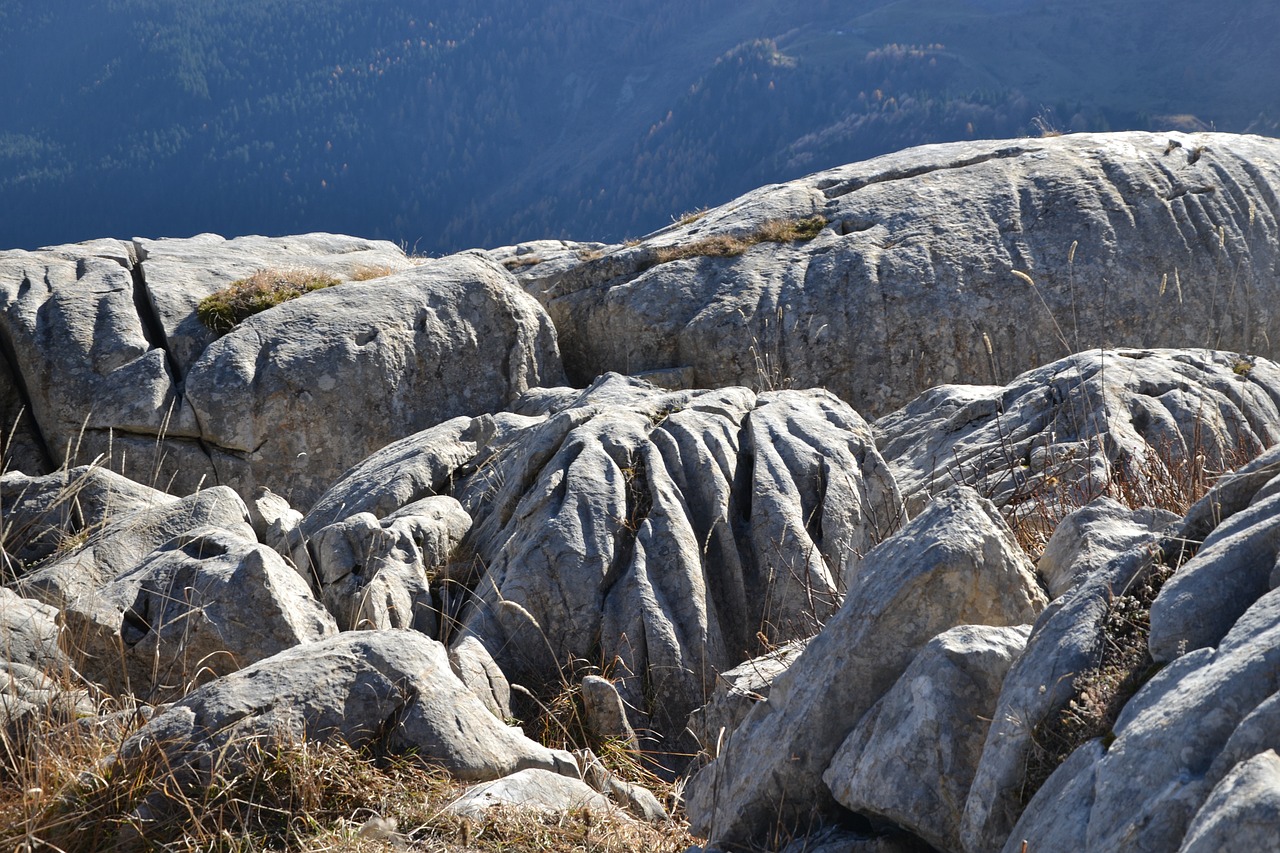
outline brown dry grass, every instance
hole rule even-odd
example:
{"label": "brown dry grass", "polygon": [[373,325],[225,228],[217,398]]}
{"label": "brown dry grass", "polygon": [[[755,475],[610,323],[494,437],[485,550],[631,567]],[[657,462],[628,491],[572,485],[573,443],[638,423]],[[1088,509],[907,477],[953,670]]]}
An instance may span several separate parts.
{"label": "brown dry grass", "polygon": [[235,281],[227,287],[203,299],[198,305],[196,311],[198,318],[212,331],[223,335],[248,317],[310,292],[339,284],[339,280],[330,275],[312,270],[263,269],[246,278]]}
{"label": "brown dry grass", "polygon": [[[552,853],[575,851],[677,853],[694,842],[679,823],[645,824],[624,817],[577,812],[549,815],[494,809],[481,822],[454,815],[445,809],[463,790],[444,772],[407,757],[373,757],[342,744],[266,739],[237,744],[235,760],[220,762],[203,785],[193,785],[161,761],[116,763],[106,760],[133,727],[125,726],[100,731],[75,725],[28,733],[41,743],[28,761],[4,760],[0,775],[0,849],[76,853],[104,850],[339,851],[402,849],[430,851],[542,851]],[[161,804],[142,821],[137,810],[143,804]]]}
{"label": "brown dry grass", "polygon": [[676,260],[695,257],[732,257],[742,255],[753,246],[766,242],[794,242],[814,239],[829,222],[820,215],[815,215],[807,218],[792,220],[770,220],[763,223],[754,231],[743,234],[721,234],[678,245],[655,247],[651,266],[666,263]]}
{"label": "brown dry grass", "polygon": [[371,280],[388,276],[396,272],[394,268],[384,265],[367,265],[355,268],[349,276],[349,280],[358,282]]}

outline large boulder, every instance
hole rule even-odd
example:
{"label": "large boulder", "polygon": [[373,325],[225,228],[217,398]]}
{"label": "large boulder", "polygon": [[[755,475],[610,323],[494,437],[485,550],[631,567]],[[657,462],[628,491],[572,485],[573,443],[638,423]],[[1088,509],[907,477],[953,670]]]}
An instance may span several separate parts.
{"label": "large boulder", "polygon": [[109,582],[140,564],[149,554],[176,536],[198,527],[215,527],[251,541],[255,538],[246,506],[237,494],[227,487],[212,487],[180,499],[114,517],[79,547],[43,564],[20,580],[18,587],[21,592],[59,607],[84,594],[95,594]]}
{"label": "large boulder", "polygon": [[[1188,587],[1179,579],[1200,557],[1188,561],[1188,553],[1238,517],[1246,519],[1255,502],[1264,503],[1280,478],[1280,449],[1273,449],[1235,472],[1224,477],[1181,520],[1153,540],[1144,541],[1089,575],[1048,607],[1036,624],[1026,648],[1005,679],[968,801],[962,833],[967,852],[1001,849],[1018,853],[1020,840],[1030,839],[1030,849],[1083,848],[1096,795],[1094,779],[1102,765],[1081,755],[1087,750],[1107,755],[1097,739],[1114,735],[1139,698],[1124,699],[1152,669],[1147,650],[1186,649],[1165,626],[1191,624],[1180,618],[1197,611],[1184,604],[1162,611],[1150,602]],[[1224,579],[1228,594],[1209,593],[1206,607],[1197,613],[1213,625],[1239,611],[1240,589],[1257,589],[1256,577],[1243,572],[1241,577]],[[1263,711],[1280,706],[1273,699],[1262,703],[1247,732],[1266,732],[1275,715]],[[1240,736],[1239,753],[1265,748],[1266,738]],[[1055,771],[1052,764],[1083,737],[1083,741]],[[1151,609],[1152,636],[1145,629],[1147,606]],[[1178,566],[1178,571],[1160,587],[1161,579]],[[1180,742],[1170,733],[1169,750]]]}
{"label": "large boulder", "polygon": [[1215,788],[1197,814],[1189,828],[1178,853],[1213,853],[1225,850],[1273,850],[1277,844],[1277,828],[1280,824],[1280,759],[1275,750],[1267,750],[1236,766]]}
{"label": "large boulder", "polygon": [[57,471],[44,476],[32,477],[19,471],[10,471],[0,478],[0,516],[3,526],[3,548],[17,575],[24,568],[74,546],[78,541],[95,533],[115,517],[173,503],[177,498],[129,479],[100,466],[87,465]]}
{"label": "large boulder", "polygon": [[[1233,835],[1219,823],[1226,809],[1274,811],[1274,764],[1245,764],[1274,743],[1280,723],[1280,590],[1266,593],[1238,620],[1217,647],[1191,651],[1164,667],[1126,705],[1114,727],[1113,740],[1104,752],[1086,743],[1090,761],[1069,759],[1034,797],[1004,850],[1018,850],[1024,840],[1029,850],[1076,849],[1086,853],[1116,850],[1158,851],[1178,849],[1185,839],[1191,849],[1223,849],[1209,846],[1209,839]],[[1253,787],[1252,805],[1231,799],[1243,787]],[[1063,820],[1062,805],[1074,805],[1075,819]],[[1255,849],[1243,842],[1249,835],[1240,835],[1241,849]],[[1274,846],[1274,824],[1270,831],[1268,849]],[[1204,811],[1204,820],[1192,826],[1198,812]],[[1066,792],[1066,804],[1051,802]],[[1041,815],[1057,817],[1042,824]]]}
{"label": "large boulder", "polygon": [[993,506],[967,487],[953,487],[936,498],[923,513],[868,554],[850,590],[843,606],[786,672],[775,679],[768,700],[757,704],[723,746],[718,757],[689,782],[686,808],[694,833],[709,835],[711,844],[748,845],[766,843],[771,830],[794,828],[811,820],[838,817],[841,813],[822,778],[834,755],[867,711],[895,684],[921,648],[940,633],[960,625],[1016,626],[1032,622],[1045,603],[1028,561]]}
{"label": "large boulder", "polygon": [[[232,485],[247,498],[266,485],[304,509],[349,466],[396,439],[458,415],[472,416],[501,409],[531,386],[560,383],[562,373],[551,320],[502,267],[480,252],[426,262],[411,261],[391,244],[332,235],[225,240],[212,234],[184,240],[101,241],[39,250],[0,252],[0,335],[6,343],[0,378],[0,408],[6,436],[21,410],[26,413],[7,452],[19,470],[42,474],[62,463],[98,458],[132,478],[181,495],[211,484]],[[345,282],[253,316],[220,339],[202,325],[194,311],[202,298],[235,280],[267,268],[306,268]]]}
{"label": "large boulder", "polygon": [[343,281],[376,279],[411,268],[415,263],[394,243],[323,233],[279,237],[245,236],[229,239],[211,233],[180,239],[155,239],[135,238],[132,242],[139,276],[145,288],[148,306],[162,332],[165,348],[181,376],[185,376],[204,349],[218,337],[195,316],[196,305],[205,297],[263,269],[315,271]]}
{"label": "large boulder", "polygon": [[1233,469],[1280,440],[1280,366],[1264,359],[1245,360],[1235,353],[1205,350],[1094,350],[1063,358],[1023,374],[1005,386],[942,386],[929,390],[903,408],[874,422],[878,445],[913,509],[953,481],[972,484],[1015,517],[1041,523],[1047,538],[1061,514],[1102,494],[1112,494],[1130,505],[1189,503],[1215,472]]}
{"label": "large boulder", "polygon": [[537,768],[577,777],[577,764],[571,754],[547,749],[495,718],[451,671],[445,646],[414,631],[390,630],[345,632],[316,643],[293,647],[199,688],[151,720],[121,747],[119,760],[134,761],[162,756],[173,768],[189,768],[196,782],[220,763],[234,762],[234,752],[262,738],[324,741],[339,739],[356,748],[368,747],[394,754],[412,754],[425,763],[441,766],[463,782],[496,779],[524,769]]}
{"label": "large boulder", "polygon": [[0,252],[0,328],[15,394],[28,414],[37,458],[13,459],[19,470],[43,474],[64,463],[76,464],[104,457],[108,466],[135,480],[186,494],[214,474],[208,458],[198,443],[200,431],[194,412],[182,395],[178,375],[164,348],[164,339],[151,319],[144,287],[136,273],[136,257],[132,245],[118,241],[99,242],[30,252],[16,250]]}
{"label": "large boulder", "polygon": [[299,507],[307,507],[348,468],[395,440],[451,418],[500,410],[531,386],[559,383],[561,372],[554,329],[537,303],[523,293],[504,269],[477,252],[434,260],[379,280],[350,283],[318,291],[251,317],[204,350],[186,375],[186,390],[221,482],[234,482],[243,493],[264,484]]}
{"label": "large boulder", "polygon": [[[1280,318],[1271,309],[1280,294],[1280,226],[1275,198],[1280,194],[1280,141],[1255,136],[1137,132],[925,145],[766,187],[568,269],[527,267],[526,287],[544,302],[561,333],[560,344],[571,379],[584,383],[600,372],[687,368],[697,388],[789,378],[796,387],[824,386],[872,417],[902,405],[927,388],[943,383],[1000,382],[1056,357],[1099,346],[1211,346],[1272,357],[1280,353]],[[815,238],[772,242],[769,223],[793,223],[817,215],[828,223]]]}
{"label": "large boulder", "polygon": [[1066,515],[1052,533],[1037,564],[1037,569],[1044,580],[1051,598],[1057,598],[1121,554],[1145,542],[1154,542],[1161,530],[1180,520],[1179,516],[1169,511],[1150,507],[1131,509],[1104,495]]}
{"label": "large boulder", "polygon": [[691,711],[703,703],[717,673],[761,652],[761,641],[777,643],[812,634],[837,607],[858,575],[862,556],[901,522],[897,490],[874,447],[865,421],[825,391],[754,393],[742,387],[700,392],[667,392],[609,375],[566,407],[493,441],[452,491],[476,521],[466,543],[483,568],[463,618],[464,630],[484,642],[509,678],[537,689],[561,681],[576,660],[611,669],[636,727],[679,736]]}
{"label": "large boulder", "polygon": [[888,821],[914,833],[940,850],[961,851],[960,828],[966,800],[1002,683],[1009,667],[1024,646],[1031,627],[960,626],[940,634],[924,646],[893,687],[862,718],[837,751],[823,777],[838,802],[855,812]]}
{"label": "large boulder", "polygon": [[305,581],[272,549],[222,529],[199,526],[172,539],[134,567],[106,583],[96,594],[87,593],[69,601],[64,611],[69,645],[74,647],[80,670],[117,693],[126,689],[155,703],[181,696],[195,686],[299,644],[318,641],[338,633],[333,618],[312,595]]}

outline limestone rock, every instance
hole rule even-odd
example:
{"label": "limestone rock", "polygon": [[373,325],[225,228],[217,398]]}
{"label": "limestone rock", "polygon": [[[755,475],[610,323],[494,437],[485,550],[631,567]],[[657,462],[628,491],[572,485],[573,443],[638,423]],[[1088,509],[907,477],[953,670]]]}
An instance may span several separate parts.
{"label": "limestone rock", "polygon": [[463,781],[484,781],[534,767],[577,778],[577,766],[570,754],[547,749],[497,720],[451,671],[444,646],[414,631],[349,631],[316,643],[294,647],[201,687],[156,716],[121,747],[119,759],[127,762],[162,757],[172,766],[189,770],[196,780],[208,774],[219,761],[234,767],[236,748],[256,738],[279,736],[317,741],[339,738],[356,748],[370,747],[396,754],[412,753],[423,761],[441,766]]}
{"label": "limestone rock", "polygon": [[1167,582],[1152,606],[1149,645],[1154,660],[1166,662],[1190,650],[1215,646],[1251,604],[1275,585],[1274,572],[1280,557],[1280,523],[1275,516],[1280,506],[1280,475],[1257,490],[1249,505],[1222,521],[1204,541],[1195,555]]}
{"label": "limestone rock", "polygon": [[69,687],[62,674],[52,675],[24,664],[0,659],[0,748],[4,748],[6,767],[19,766],[26,760],[39,760],[45,738],[60,736],[58,730],[82,720],[96,718],[98,708],[87,690]]}
{"label": "limestone rock", "polygon": [[435,636],[439,625],[439,609],[432,597],[430,585],[438,567],[447,561],[472,524],[470,517],[453,497],[437,496],[414,501],[380,521],[371,513],[358,513],[318,531],[308,544],[320,581],[322,598],[342,630],[410,628]]}
{"label": "limestone rock", "polygon": [[633,751],[641,749],[636,733],[628,721],[624,703],[615,686],[607,679],[593,675],[586,675],[580,683],[584,717],[587,729],[598,742],[614,741]]}
{"label": "limestone rock", "polygon": [[298,530],[303,518],[301,513],[289,505],[288,501],[265,487],[261,487],[251,501],[246,502],[255,534],[259,541],[271,547],[283,556],[291,556],[293,547],[300,537]]}
{"label": "limestone rock", "polygon": [[194,529],[171,540],[137,565],[106,584],[98,593],[71,600],[65,612],[70,640],[75,646],[82,670],[117,693],[125,689],[155,701],[168,701],[193,687],[299,644],[315,642],[337,633],[337,627],[303,581],[272,549],[223,530],[207,527]]}
{"label": "limestone rock", "polygon": [[[326,490],[305,515],[301,527],[304,537],[312,537],[321,529],[358,513],[370,513],[380,519],[419,499],[448,492],[455,474],[474,459],[510,423],[506,415],[488,416],[454,418],[391,443],[356,464]],[[515,429],[536,419],[516,419]]]}
{"label": "limestone rock", "polygon": [[617,812],[617,807],[606,797],[579,779],[563,776],[545,769],[529,768],[497,780],[471,786],[447,807],[454,814],[484,822],[486,811],[495,807],[542,813],[562,813],[584,809],[602,815]]}
{"label": "limestone rock", "polygon": [[1037,569],[1046,582],[1050,596],[1056,599],[1081,580],[1104,566],[1107,562],[1142,542],[1154,541],[1158,532],[1180,519],[1173,512],[1152,508],[1132,510],[1105,495],[1094,500],[1063,518],[1052,534],[1037,564]]}
{"label": "limestone rock", "polygon": [[1105,493],[1122,493],[1131,506],[1186,499],[1192,482],[1209,471],[1231,470],[1280,440],[1280,365],[1260,359],[1246,372],[1235,353],[1203,350],[1094,350],[1067,357],[1025,373],[1003,387],[941,386],[925,393],[905,407],[874,422],[878,446],[891,467],[913,512],[934,492],[953,482],[971,483],[1007,511],[1048,521]]}
{"label": "limestone rock", "polygon": [[[1000,382],[1060,356],[1101,346],[1212,346],[1270,357],[1280,354],[1280,320],[1269,310],[1279,297],[1280,227],[1273,199],[1280,195],[1280,141],[1255,136],[1135,132],[931,145],[914,148],[755,190],[690,222],[674,224],[631,246],[610,247],[603,256],[526,286],[546,305],[558,328],[567,370],[577,384],[605,372],[690,367],[697,387],[760,383],[781,376],[797,387],[825,386],[868,416],[878,416],[943,383]],[[708,240],[755,235],[768,221],[795,221],[815,215],[830,223],[811,241],[760,242],[734,257],[708,257]]]}
{"label": "limestone rock", "polygon": [[688,726],[703,751],[714,757],[718,744],[735,730],[756,703],[767,699],[774,679],[791,665],[807,645],[807,638],[789,643],[738,665],[717,675],[714,688],[707,703],[690,714]]}
{"label": "limestone rock", "polygon": [[1280,842],[1277,838],[1277,828],[1280,824],[1280,758],[1274,750],[1268,750],[1238,765],[1217,785],[1195,817],[1178,853],[1212,853],[1225,850],[1274,850]]}
{"label": "limestone rock", "polygon": [[561,680],[561,666],[572,660],[616,662],[616,683],[635,726],[679,738],[690,711],[703,703],[715,674],[759,652],[761,633],[771,644],[810,634],[837,608],[866,551],[898,525],[901,514],[896,488],[874,448],[865,421],[825,391],[754,393],[741,387],[701,392],[667,392],[607,375],[566,407],[493,441],[452,491],[475,520],[468,542],[484,568],[463,618],[465,630],[483,641],[509,678],[536,690]]}
{"label": "limestone rock", "polygon": [[31,477],[19,471],[10,471],[0,478],[0,516],[3,520],[5,554],[18,561],[19,568],[36,563],[71,545],[79,538],[94,533],[114,517],[145,509],[171,504],[177,499],[165,493],[137,483],[100,466],[80,466],[38,477]]}
{"label": "limestone rock", "polygon": [[[1276,710],[1280,684],[1280,590],[1265,594],[1241,617],[1215,649],[1205,648],[1184,654],[1162,669],[1125,706],[1114,727],[1115,741],[1092,763],[1078,762],[1068,778],[1065,764],[1058,772],[1063,776],[1049,793],[1072,788],[1079,802],[1090,800],[1087,821],[1073,820],[1073,826],[1087,826],[1080,850],[1087,853],[1115,850],[1175,850],[1182,844],[1196,816],[1219,786],[1220,799],[1206,813],[1206,825],[1236,784],[1226,782],[1233,769],[1258,754],[1257,744],[1264,737],[1273,743],[1280,715]],[[1025,809],[1028,816],[1038,814],[1043,796],[1038,792]],[[1262,768],[1243,767],[1236,777],[1237,784]],[[1201,825],[1209,838],[1224,829]]]}
{"label": "limestone rock", "polygon": [[68,662],[59,645],[58,610],[35,600],[24,598],[4,587],[0,587],[0,660],[40,670],[57,671],[64,670]]}
{"label": "limestone rock", "polygon": [[265,484],[299,507],[309,507],[333,481],[366,456],[409,434],[457,416],[499,411],[530,386],[559,383],[561,372],[554,329],[537,303],[521,291],[505,270],[480,254],[464,254],[431,261],[381,280],[351,283],[316,291],[249,318],[203,351],[186,376],[186,389],[221,480],[249,493]]}
{"label": "limestone rock", "polygon": [[451,668],[460,681],[500,720],[505,722],[513,719],[511,707],[511,688],[505,676],[482,643],[472,637],[464,636],[448,648],[448,657]]}
{"label": "limestone rock", "polygon": [[1033,850],[1086,850],[1089,814],[1094,802],[1094,767],[1106,752],[1100,741],[1095,738],[1079,746],[1049,777],[1035,794],[1036,808],[1024,811],[1003,846],[1002,853],[1020,853]]}
{"label": "limestone rock", "polygon": [[195,440],[201,435],[194,413],[178,389],[181,379],[164,348],[164,340],[148,309],[132,246],[115,241],[30,251],[0,251],[0,327],[12,353],[9,364],[49,470],[63,461],[73,465],[103,456],[108,466],[135,480],[184,494],[213,477],[211,462]]}
{"label": "limestone rock", "polygon": [[837,751],[822,777],[838,802],[855,812],[889,821],[912,832],[940,850],[961,851],[960,828],[965,803],[1001,687],[1009,667],[1025,645],[1031,626],[1011,627],[960,626],[940,634],[923,647],[892,688],[861,719]]}
{"label": "limestone rock", "polygon": [[58,606],[87,593],[95,593],[113,579],[135,567],[156,549],[178,535],[199,527],[215,527],[251,541],[255,539],[247,508],[237,494],[227,487],[213,487],[170,503],[166,502],[116,517],[91,536],[83,546],[43,565],[22,579],[18,587],[22,593]]}
{"label": "limestone rock", "polygon": [[1103,626],[1117,592],[1130,589],[1152,570],[1162,550],[1140,548],[1125,553],[1051,603],[1036,622],[1025,649],[1006,675],[969,793],[961,831],[965,850],[972,852],[1000,849],[1022,814],[1029,765],[1037,747],[1035,728],[1063,710],[1075,695],[1075,679],[1098,664],[1106,638]]}
{"label": "limestone rock", "polygon": [[185,377],[201,353],[218,337],[195,316],[196,305],[205,297],[262,269],[311,270],[342,280],[376,279],[411,268],[414,264],[396,244],[334,234],[314,233],[283,237],[242,236],[229,240],[215,234],[203,234],[190,238],[134,239],[132,243],[150,307],[163,331],[165,346],[181,374]]}
{"label": "limestone rock", "polygon": [[894,685],[920,648],[944,630],[963,624],[1009,626],[1030,623],[1045,603],[1028,563],[993,506],[968,488],[955,487],[938,496],[919,516],[868,554],[842,607],[789,669],[775,680],[768,700],[757,704],[723,747],[718,757],[691,780],[686,807],[694,833],[714,833],[710,843],[748,844],[761,842],[771,828],[793,826],[839,813],[821,777],[839,747],[865,713]]}

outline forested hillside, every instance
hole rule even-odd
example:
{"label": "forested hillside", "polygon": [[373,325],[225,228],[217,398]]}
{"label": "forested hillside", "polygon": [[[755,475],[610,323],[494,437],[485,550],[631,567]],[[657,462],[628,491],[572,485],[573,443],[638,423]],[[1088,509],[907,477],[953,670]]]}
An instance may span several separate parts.
{"label": "forested hillside", "polygon": [[0,0],[0,240],[7,249],[102,236],[275,233],[327,230],[389,238],[430,253],[550,236],[614,240],[655,229],[683,211],[723,201],[751,187],[917,143],[1067,130],[1193,128],[1272,133],[1280,116],[1280,53],[1271,42],[1280,28],[1280,8],[1267,0],[1240,0],[1209,6],[1184,0],[1152,4],[1081,0],[1069,6],[1035,0],[637,0],[611,5],[582,0],[415,0]]}

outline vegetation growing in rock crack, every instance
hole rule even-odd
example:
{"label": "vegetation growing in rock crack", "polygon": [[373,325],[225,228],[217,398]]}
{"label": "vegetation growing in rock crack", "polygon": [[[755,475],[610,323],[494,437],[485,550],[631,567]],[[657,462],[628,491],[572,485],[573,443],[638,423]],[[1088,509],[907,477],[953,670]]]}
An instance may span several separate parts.
{"label": "vegetation growing in rock crack", "polygon": [[742,234],[722,234],[676,245],[655,247],[646,268],[684,258],[701,257],[733,257],[741,255],[757,244],[768,242],[781,243],[813,240],[827,226],[828,220],[819,213],[806,218],[794,219],[769,220],[759,225],[755,230]]}
{"label": "vegetation growing in rock crack", "polygon": [[197,315],[207,328],[219,334],[225,334],[248,317],[307,293],[339,284],[340,280],[330,275],[312,270],[262,269],[245,278],[234,281],[227,287],[204,298],[197,306]]}

